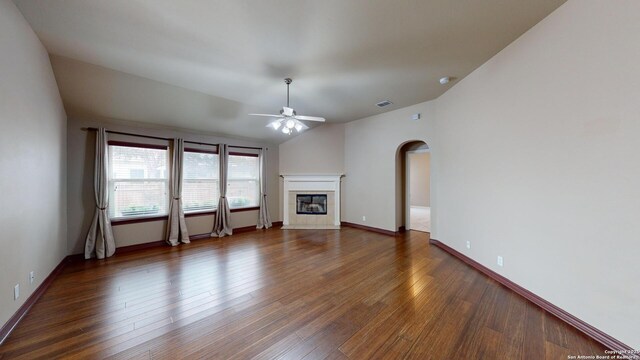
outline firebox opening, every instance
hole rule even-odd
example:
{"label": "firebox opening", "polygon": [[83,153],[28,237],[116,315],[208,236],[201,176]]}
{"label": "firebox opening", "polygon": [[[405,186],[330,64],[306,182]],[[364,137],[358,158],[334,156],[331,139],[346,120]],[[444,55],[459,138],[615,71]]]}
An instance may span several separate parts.
{"label": "firebox opening", "polygon": [[324,215],[328,214],[327,213],[327,194],[296,194],[296,214]]}

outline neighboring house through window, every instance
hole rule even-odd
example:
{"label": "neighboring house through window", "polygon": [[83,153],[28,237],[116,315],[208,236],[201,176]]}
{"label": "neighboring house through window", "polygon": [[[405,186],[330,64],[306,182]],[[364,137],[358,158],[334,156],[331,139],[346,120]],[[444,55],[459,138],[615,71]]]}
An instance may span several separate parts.
{"label": "neighboring house through window", "polygon": [[114,219],[150,216],[168,215],[168,152],[166,146],[135,144],[110,141],[108,146],[109,152],[109,175],[108,179],[109,191],[109,216]]}

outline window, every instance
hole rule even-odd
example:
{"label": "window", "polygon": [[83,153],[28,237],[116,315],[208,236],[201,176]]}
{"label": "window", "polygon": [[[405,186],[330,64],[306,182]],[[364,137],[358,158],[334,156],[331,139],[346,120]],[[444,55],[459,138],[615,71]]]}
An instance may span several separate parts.
{"label": "window", "polygon": [[186,149],[184,153],[183,166],[183,179],[182,198],[183,208],[185,212],[211,211],[217,208],[219,197],[219,158],[218,154],[198,150]]}
{"label": "window", "polygon": [[254,207],[258,206],[259,192],[259,159],[257,155],[247,154],[229,154],[227,198],[231,209],[247,207]]}
{"label": "window", "polygon": [[114,218],[126,218],[144,216],[159,216],[168,214],[168,153],[166,147],[117,143],[110,141],[109,146],[109,217]]}

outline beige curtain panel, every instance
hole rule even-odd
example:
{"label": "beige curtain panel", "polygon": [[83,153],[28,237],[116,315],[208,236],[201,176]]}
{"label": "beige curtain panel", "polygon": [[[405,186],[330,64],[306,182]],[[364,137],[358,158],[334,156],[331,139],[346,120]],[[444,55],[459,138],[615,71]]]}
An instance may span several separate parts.
{"label": "beige curtain panel", "polygon": [[265,229],[272,227],[272,223],[268,208],[267,201],[267,190],[266,161],[267,149],[263,147],[260,152],[259,161],[259,172],[260,189],[259,208],[260,206],[257,223],[256,229],[260,229],[264,228]]}
{"label": "beige curtain panel", "polygon": [[85,260],[94,257],[101,259],[112,256],[116,249],[110,221],[107,210],[108,206],[108,154],[106,130],[103,128],[99,128],[96,133],[95,161],[94,168],[94,189],[96,208],[94,215],[85,243]]}
{"label": "beige curtain panel", "polygon": [[232,228],[230,222],[230,210],[228,202],[226,198],[227,183],[228,163],[229,154],[228,153],[228,148],[226,144],[220,144],[219,149],[220,158],[219,175],[219,182],[220,196],[213,228],[211,235],[213,237],[223,237],[226,235],[232,235]]}
{"label": "beige curtain panel", "polygon": [[180,242],[185,243],[190,242],[183,209],[182,198],[181,200],[183,177],[184,139],[174,139],[173,144],[173,152],[171,167],[171,174],[170,187],[171,197],[169,205],[169,216],[167,228],[167,242],[172,246],[177,246]]}

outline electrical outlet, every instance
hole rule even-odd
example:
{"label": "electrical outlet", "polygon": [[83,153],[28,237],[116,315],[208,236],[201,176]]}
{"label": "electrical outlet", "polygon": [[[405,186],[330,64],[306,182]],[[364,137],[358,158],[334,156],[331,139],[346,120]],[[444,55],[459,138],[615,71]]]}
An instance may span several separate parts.
{"label": "electrical outlet", "polygon": [[362,221],[365,222],[366,222],[366,216],[362,216]]}
{"label": "electrical outlet", "polygon": [[470,241],[466,241],[466,245],[467,249],[470,249],[471,248],[471,244]]}
{"label": "electrical outlet", "polygon": [[499,267],[503,267],[503,257],[501,256],[497,256],[497,264]]}
{"label": "electrical outlet", "polygon": [[17,300],[19,298],[20,290],[19,284],[16,284],[14,287],[14,300]]}
{"label": "electrical outlet", "polygon": [[35,276],[34,271],[31,271],[29,274],[29,278],[30,284],[34,284],[33,283],[35,279]]}

